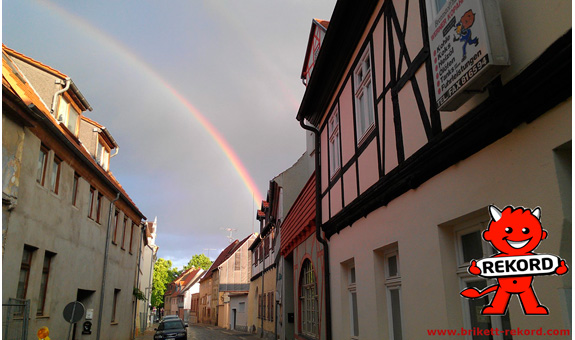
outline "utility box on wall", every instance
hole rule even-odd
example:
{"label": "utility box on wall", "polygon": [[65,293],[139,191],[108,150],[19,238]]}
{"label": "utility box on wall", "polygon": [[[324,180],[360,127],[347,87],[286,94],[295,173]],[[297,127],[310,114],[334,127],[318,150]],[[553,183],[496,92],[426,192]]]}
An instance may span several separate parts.
{"label": "utility box on wall", "polygon": [[455,110],[465,103],[471,96],[481,91],[510,64],[508,51],[499,8],[497,0],[447,0],[440,10],[430,19],[429,35],[434,78],[435,92],[438,109],[442,111],[451,111]]}

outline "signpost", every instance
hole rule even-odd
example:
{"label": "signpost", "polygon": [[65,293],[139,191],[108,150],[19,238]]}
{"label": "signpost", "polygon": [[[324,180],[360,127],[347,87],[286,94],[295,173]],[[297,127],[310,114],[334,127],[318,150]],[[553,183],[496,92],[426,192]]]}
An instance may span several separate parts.
{"label": "signpost", "polygon": [[70,323],[68,334],[68,339],[70,339],[70,335],[73,324],[81,320],[84,315],[85,308],[81,302],[77,301],[73,301],[66,305],[63,311],[63,316],[66,321]]}

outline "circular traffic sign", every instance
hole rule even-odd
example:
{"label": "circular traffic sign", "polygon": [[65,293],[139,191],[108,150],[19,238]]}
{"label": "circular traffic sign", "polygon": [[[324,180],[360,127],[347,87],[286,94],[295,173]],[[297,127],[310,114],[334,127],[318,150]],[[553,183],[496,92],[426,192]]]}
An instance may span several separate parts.
{"label": "circular traffic sign", "polygon": [[64,309],[63,314],[65,320],[70,323],[75,323],[81,320],[84,314],[85,309],[82,303],[78,301],[68,303]]}

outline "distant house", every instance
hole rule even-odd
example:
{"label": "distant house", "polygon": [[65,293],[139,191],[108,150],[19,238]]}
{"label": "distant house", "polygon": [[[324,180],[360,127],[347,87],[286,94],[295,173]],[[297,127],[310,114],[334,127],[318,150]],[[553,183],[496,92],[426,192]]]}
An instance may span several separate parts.
{"label": "distant house", "polygon": [[267,338],[276,338],[276,334],[281,333],[286,326],[284,322],[284,311],[281,297],[285,287],[285,260],[280,255],[280,243],[282,236],[282,225],[285,213],[292,207],[311,172],[313,172],[313,149],[308,147],[305,153],[290,167],[270,181],[266,201],[262,201],[261,209],[257,211],[256,218],[260,223],[260,233],[258,237],[249,248],[252,267],[250,290],[248,297],[248,331],[257,333]]}
{"label": "distant house", "polygon": [[218,325],[224,328],[247,331],[247,311],[246,307],[251,275],[251,265],[248,248],[258,236],[252,234],[240,241],[232,251],[232,254],[218,266],[219,289],[218,310]]}
{"label": "distant house", "polygon": [[204,269],[192,267],[184,272],[172,282],[168,284],[164,297],[164,315],[177,315],[184,321],[188,322],[192,306],[192,295],[199,293],[200,285],[199,281],[204,273]]}
{"label": "distant house", "polygon": [[[248,254],[247,249],[255,237],[255,235],[250,235],[241,241],[235,240],[224,249],[201,278],[200,283],[199,310],[199,322],[207,324],[217,325],[221,327],[230,328],[230,314],[232,310],[229,306],[229,298],[233,295],[242,295],[246,286],[249,275]],[[235,268],[240,268],[236,272]]]}
{"label": "distant house", "polygon": [[[110,158],[119,149],[111,134],[103,126],[83,115],[92,108],[71,78],[57,70],[3,45],[2,86],[3,117],[2,132],[3,159],[2,204],[2,297],[3,304],[28,304],[28,335],[33,336],[42,327],[48,327],[51,334],[68,334],[70,324],[61,317],[64,306],[73,301],[80,301],[84,306],[86,311],[78,324],[86,322],[91,328],[91,335],[82,335],[82,327],[73,327],[73,337],[91,339],[102,334],[111,339],[127,339],[135,334],[136,301],[134,293],[138,280],[138,259],[145,229],[145,217],[110,171]],[[3,313],[8,323],[21,323],[23,311],[8,307]],[[84,122],[95,126],[90,133],[83,133]],[[85,147],[94,142],[94,148]]]}

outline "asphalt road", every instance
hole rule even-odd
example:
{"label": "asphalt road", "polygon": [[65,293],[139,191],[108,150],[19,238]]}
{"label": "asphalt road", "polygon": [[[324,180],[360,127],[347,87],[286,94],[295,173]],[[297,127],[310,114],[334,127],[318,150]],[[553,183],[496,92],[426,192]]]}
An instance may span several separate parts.
{"label": "asphalt road", "polygon": [[[224,329],[219,327],[201,324],[190,324],[187,329],[188,339],[191,340],[262,340],[259,336],[242,332]],[[143,334],[139,335],[135,340],[153,340],[154,333],[153,329],[148,330]]]}

